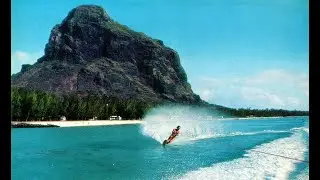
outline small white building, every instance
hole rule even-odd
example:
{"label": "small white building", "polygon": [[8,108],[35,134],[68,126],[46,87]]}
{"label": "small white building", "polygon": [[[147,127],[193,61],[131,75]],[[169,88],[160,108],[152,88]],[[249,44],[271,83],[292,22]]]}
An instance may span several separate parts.
{"label": "small white building", "polygon": [[110,115],[109,120],[122,120],[121,116],[111,116]]}
{"label": "small white building", "polygon": [[97,120],[98,119],[95,115],[92,119],[88,119],[91,120]]}
{"label": "small white building", "polygon": [[61,116],[60,120],[62,121],[66,121],[66,117],[65,116]]}

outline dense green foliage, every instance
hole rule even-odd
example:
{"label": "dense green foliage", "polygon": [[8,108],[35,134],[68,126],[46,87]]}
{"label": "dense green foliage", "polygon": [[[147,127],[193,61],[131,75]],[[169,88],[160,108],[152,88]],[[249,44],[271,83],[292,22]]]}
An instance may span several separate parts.
{"label": "dense green foliage", "polygon": [[209,105],[210,109],[220,112],[218,113],[227,117],[265,117],[284,116],[308,116],[310,112],[306,111],[298,111],[296,110],[292,111],[280,109],[263,109],[265,110],[257,109],[249,109],[251,108],[246,109],[242,108],[238,109],[230,108],[217,105]]}
{"label": "dense green foliage", "polygon": [[74,95],[60,97],[54,94],[37,91],[31,91],[20,88],[12,88],[11,93],[11,113],[13,121],[23,121],[46,120],[59,120],[61,116],[65,116],[69,120],[87,120],[96,117],[99,119],[104,120],[109,119],[110,116],[120,116],[124,119],[141,119],[146,111],[155,105],[151,104],[148,104],[144,102],[140,102],[133,100],[120,100],[114,97],[99,97],[94,95],[90,95],[86,97],[81,97]]}
{"label": "dense green foliage", "polygon": [[[96,117],[99,119],[104,120],[109,119],[110,116],[120,116],[124,119],[140,119],[145,115],[147,111],[156,106],[162,104],[149,103],[133,100],[121,100],[114,97],[104,97],[92,95],[82,97],[75,95],[65,95],[61,97],[51,93],[42,92],[37,90],[33,91],[20,88],[11,88],[11,113],[13,121],[23,121],[46,120],[59,120],[61,116],[65,116],[69,120],[87,120]],[[217,105],[208,105],[196,105],[198,106],[207,108],[216,114],[228,117],[246,117],[251,116],[260,117],[283,116],[305,116],[309,115],[309,111],[293,111],[270,109],[263,110],[251,109],[237,109],[229,108]]]}

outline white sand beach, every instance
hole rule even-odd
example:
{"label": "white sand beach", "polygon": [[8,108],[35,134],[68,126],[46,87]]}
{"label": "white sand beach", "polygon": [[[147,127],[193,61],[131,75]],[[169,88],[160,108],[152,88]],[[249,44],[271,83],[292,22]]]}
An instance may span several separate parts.
{"label": "white sand beach", "polygon": [[31,124],[50,125],[55,125],[61,127],[67,127],[86,126],[100,126],[115,125],[134,124],[139,124],[143,122],[140,120],[95,120],[93,121],[83,120],[81,121],[38,121],[20,122],[16,122],[12,121],[12,123],[24,123]]}
{"label": "white sand beach", "polygon": [[[29,121],[25,122],[25,121],[20,122],[14,121],[10,122],[13,124],[22,123],[31,124],[50,125],[55,125],[61,127],[68,127],[87,126],[103,126],[116,125],[135,124],[140,124],[144,121],[140,120],[81,120],[79,121]],[[284,118],[282,117],[242,117],[234,118],[236,117],[232,118],[221,118],[211,119],[214,120],[251,120],[260,119],[279,118]],[[299,116],[290,116],[293,117],[301,117]]]}

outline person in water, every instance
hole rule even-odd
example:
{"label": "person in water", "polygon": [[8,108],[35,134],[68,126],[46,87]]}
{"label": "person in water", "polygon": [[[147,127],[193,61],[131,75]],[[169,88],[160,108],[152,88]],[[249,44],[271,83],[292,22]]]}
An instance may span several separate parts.
{"label": "person in water", "polygon": [[173,128],[172,134],[170,136],[167,141],[167,145],[169,143],[179,134],[180,126],[177,126],[174,130]]}

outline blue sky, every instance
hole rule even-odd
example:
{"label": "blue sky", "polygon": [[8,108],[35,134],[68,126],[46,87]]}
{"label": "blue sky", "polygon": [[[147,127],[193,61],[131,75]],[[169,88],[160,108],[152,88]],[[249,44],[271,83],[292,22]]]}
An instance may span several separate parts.
{"label": "blue sky", "polygon": [[34,63],[43,53],[52,28],[63,20],[71,9],[81,4],[92,4],[101,5],[113,19],[137,31],[143,32],[152,37],[163,40],[165,44],[178,52],[183,66],[194,91],[209,102],[232,107],[275,108],[309,110],[309,29],[309,15],[308,1],[304,0],[231,0],[227,1],[209,0],[120,0],[106,1],[90,0],[65,1],[59,0],[54,1],[34,0],[12,0],[12,6],[11,10],[12,20],[11,54],[12,73],[19,72],[23,63]]}

